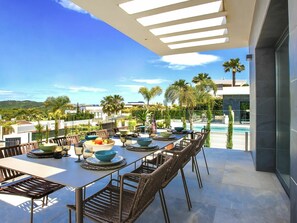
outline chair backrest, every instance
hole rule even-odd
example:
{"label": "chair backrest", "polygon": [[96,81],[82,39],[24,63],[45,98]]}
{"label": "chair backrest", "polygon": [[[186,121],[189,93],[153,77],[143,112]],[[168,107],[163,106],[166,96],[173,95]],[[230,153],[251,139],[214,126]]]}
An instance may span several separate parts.
{"label": "chair backrest", "polygon": [[58,144],[58,146],[68,145],[73,144],[77,144],[79,142],[79,138],[78,135],[73,135],[71,136],[63,136],[55,138],[51,138],[49,141],[52,143],[54,143]]}
{"label": "chair backrest", "polygon": [[103,139],[108,139],[109,138],[109,134],[107,130],[108,129],[101,129],[103,130],[97,130],[96,132],[96,136],[97,134],[99,138],[100,137]]}
{"label": "chair backrest", "polygon": [[66,144],[64,143],[67,143],[66,137],[64,136],[60,137],[54,138],[49,139],[49,142],[58,144],[58,146],[62,146]]}
{"label": "chair backrest", "polygon": [[[30,143],[21,144],[13,146],[5,147],[0,148],[0,159],[3,158],[20,155],[25,154],[29,152],[33,149],[39,148],[37,142],[32,142]],[[3,182],[7,180],[13,179],[22,175],[24,175],[22,173],[9,169],[0,167],[0,182]]]}
{"label": "chair backrest", "polygon": [[156,193],[162,188],[162,184],[165,179],[166,176],[168,171],[171,167],[173,163],[173,159],[172,157],[168,157],[163,164],[158,167],[155,171],[149,174],[141,174],[139,180],[138,186],[134,197],[128,218],[132,220],[132,222],[137,218],[154,199]]}
{"label": "chair backrest", "polygon": [[180,145],[181,150],[177,151],[169,152],[172,153],[173,162],[172,166],[168,172],[162,186],[165,187],[166,187],[171,180],[176,176],[178,172],[188,161],[193,153],[194,150],[197,145],[198,141],[194,140],[189,140],[185,139],[187,140],[181,140]]}

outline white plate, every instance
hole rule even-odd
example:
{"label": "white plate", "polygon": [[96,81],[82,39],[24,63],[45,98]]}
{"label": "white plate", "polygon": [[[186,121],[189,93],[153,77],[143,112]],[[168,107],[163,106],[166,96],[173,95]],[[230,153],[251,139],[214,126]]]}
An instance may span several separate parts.
{"label": "white plate", "polygon": [[94,157],[90,157],[86,159],[86,162],[93,165],[98,165],[102,166],[109,165],[115,165],[123,161],[125,159],[121,156],[117,156],[115,157],[109,162],[105,162],[101,161]]}

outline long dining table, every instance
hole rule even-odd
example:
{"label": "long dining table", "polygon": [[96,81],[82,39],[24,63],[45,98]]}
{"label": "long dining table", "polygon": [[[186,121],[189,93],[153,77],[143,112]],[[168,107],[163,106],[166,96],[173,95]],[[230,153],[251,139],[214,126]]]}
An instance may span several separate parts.
{"label": "long dining table", "polygon": [[[0,159],[0,167],[8,168],[17,171],[30,175],[45,179],[49,181],[57,183],[75,188],[76,221],[79,223],[83,223],[83,188],[124,168],[139,161],[156,152],[156,150],[150,150],[138,152],[139,151],[131,151],[121,146],[114,146],[112,149],[118,151],[118,155],[123,156],[126,160],[126,165],[117,169],[100,171],[88,170],[81,167],[80,163],[75,162],[78,158],[74,156],[64,157],[61,159],[47,158],[37,159],[28,157],[26,154]],[[174,143],[186,135],[178,134],[174,139],[166,141],[161,141],[153,140],[153,143],[157,145],[161,150],[170,144]]]}

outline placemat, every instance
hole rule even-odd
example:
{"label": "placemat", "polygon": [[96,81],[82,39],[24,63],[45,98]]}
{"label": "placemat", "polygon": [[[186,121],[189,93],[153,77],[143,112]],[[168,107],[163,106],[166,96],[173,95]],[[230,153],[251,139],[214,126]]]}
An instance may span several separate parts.
{"label": "placemat", "polygon": [[153,138],[154,140],[159,141],[171,141],[176,139],[176,137],[172,136],[174,137],[171,136],[167,138],[165,137],[163,137],[157,136]]}
{"label": "placemat", "polygon": [[54,157],[52,152],[52,154],[41,154],[37,155],[30,152],[28,154],[27,152],[27,157],[32,158],[53,158]]}
{"label": "placemat", "polygon": [[126,165],[126,160],[125,158],[122,162],[116,165],[103,166],[95,165],[90,164],[86,162],[83,162],[81,165],[82,168],[90,170],[98,171],[102,170],[101,171],[107,170],[111,170],[119,168]]}
{"label": "placemat", "polygon": [[126,149],[131,151],[142,152],[147,152],[157,150],[159,149],[159,146],[149,148],[143,147],[144,148],[139,147],[127,146]]}

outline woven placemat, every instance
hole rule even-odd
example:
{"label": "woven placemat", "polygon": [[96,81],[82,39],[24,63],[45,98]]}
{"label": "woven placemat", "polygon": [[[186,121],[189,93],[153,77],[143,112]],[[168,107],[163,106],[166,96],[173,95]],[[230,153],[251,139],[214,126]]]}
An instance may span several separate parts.
{"label": "woven placemat", "polygon": [[153,140],[160,141],[172,141],[176,139],[176,137],[168,137],[170,138],[160,137],[157,136],[153,138]]}
{"label": "woven placemat", "polygon": [[115,165],[111,165],[105,166],[95,165],[85,162],[84,161],[81,165],[81,167],[85,169],[97,171],[118,169],[119,168],[126,165],[126,159],[122,159],[124,160],[119,163],[120,164]]}
{"label": "woven placemat", "polygon": [[32,158],[53,158],[54,157],[52,152],[52,154],[39,154],[37,155],[30,152],[28,154],[27,152],[27,157]]}
{"label": "woven placemat", "polygon": [[157,150],[159,149],[159,146],[157,146],[149,148],[144,147],[144,148],[139,147],[127,146],[126,149],[131,151],[142,152],[147,152]]}

